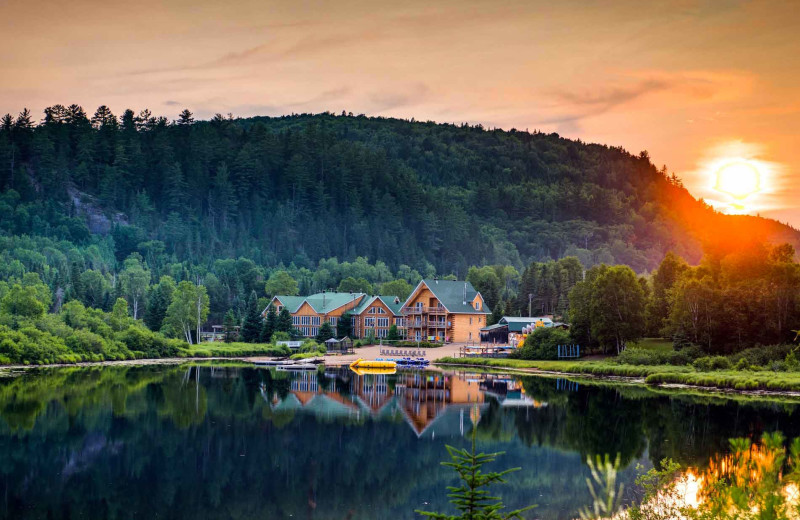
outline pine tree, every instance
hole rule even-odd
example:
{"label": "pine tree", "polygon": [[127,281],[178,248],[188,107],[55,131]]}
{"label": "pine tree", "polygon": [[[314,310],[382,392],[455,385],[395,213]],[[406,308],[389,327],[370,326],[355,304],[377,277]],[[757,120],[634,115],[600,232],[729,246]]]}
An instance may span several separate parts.
{"label": "pine tree", "polygon": [[337,335],[339,338],[350,337],[352,336],[352,316],[349,312],[345,312],[340,317],[337,322]]}
{"label": "pine tree", "polygon": [[81,300],[84,292],[83,287],[81,281],[81,274],[80,269],[77,262],[73,262],[71,266],[70,275],[70,289],[69,293],[68,300],[74,299]]}
{"label": "pine tree", "polygon": [[162,276],[158,284],[152,287],[148,293],[145,311],[143,320],[146,326],[152,330],[157,331],[161,329],[166,314],[176,287],[174,280],[168,276]]}
{"label": "pine tree", "polygon": [[258,343],[262,327],[262,319],[257,304],[257,297],[255,291],[253,291],[248,299],[245,316],[242,325],[240,337],[243,342],[252,343]]}
{"label": "pine tree", "polygon": [[271,340],[274,332],[276,331],[278,319],[278,315],[273,305],[270,305],[268,310],[261,330],[260,341],[263,343],[269,343]]}
{"label": "pine tree", "polygon": [[513,468],[498,472],[483,472],[482,467],[491,463],[504,452],[488,453],[476,453],[476,430],[479,412],[476,404],[471,414],[473,425],[471,439],[471,450],[461,449],[445,445],[452,461],[440,463],[444,466],[452,468],[458,475],[462,482],[460,486],[448,486],[450,502],[456,507],[460,515],[450,515],[432,512],[415,511],[423,516],[440,520],[499,520],[522,519],[520,514],[537,506],[533,505],[506,513],[500,513],[505,507],[500,497],[492,496],[486,488],[493,484],[501,484],[506,482],[505,476],[521,468]]}
{"label": "pine tree", "polygon": [[280,312],[277,319],[276,330],[277,331],[290,333],[294,327],[293,326],[292,317],[285,306]]}
{"label": "pine tree", "polygon": [[224,340],[227,344],[233,341],[235,334],[236,319],[233,310],[229,309],[226,313],[223,320]]}
{"label": "pine tree", "polygon": [[397,326],[394,324],[392,324],[388,332],[387,337],[386,339],[390,341],[396,341],[401,339],[400,336]]}
{"label": "pine tree", "polygon": [[329,339],[334,338],[334,332],[333,328],[329,322],[325,321],[320,327],[318,333],[315,338],[318,343],[323,344]]}

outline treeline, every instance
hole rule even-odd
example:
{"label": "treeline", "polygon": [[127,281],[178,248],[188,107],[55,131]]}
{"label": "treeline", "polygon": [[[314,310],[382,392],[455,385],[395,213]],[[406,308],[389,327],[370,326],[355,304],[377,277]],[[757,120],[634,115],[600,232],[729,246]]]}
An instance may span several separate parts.
{"label": "treeline", "polygon": [[[669,249],[696,263],[700,257],[701,224],[713,221],[716,231],[732,227],[733,220],[717,214],[690,196],[678,179],[653,166],[646,153],[632,155],[622,149],[567,140],[556,135],[344,115],[323,114],[270,118],[235,119],[218,115],[210,121],[195,121],[188,110],[171,122],[148,112],[127,110],[118,116],[102,105],[91,115],[81,107],[54,105],[38,120],[28,111],[0,118],[0,232],[10,235],[29,234],[86,245],[92,232],[113,235],[117,262],[137,251],[154,267],[151,256],[168,256],[169,261],[208,265],[220,258],[246,257],[263,266],[293,265],[314,270],[320,260],[333,257],[353,261],[358,255],[385,262],[395,272],[404,264],[422,273],[433,270],[464,277],[470,265],[506,264],[521,269],[530,262],[577,256],[584,265],[624,263],[641,272],[654,268]],[[785,234],[784,240],[797,240],[796,231],[771,221],[743,216],[735,225],[752,235]]]}
{"label": "treeline", "polygon": [[693,267],[676,255],[669,253],[651,277],[639,277],[627,266],[594,266],[587,271],[585,279],[577,284],[570,294],[571,340],[591,348],[622,351],[628,343],[644,336],[672,338],[676,348],[694,345],[707,354],[730,354],[754,347],[784,344],[794,341],[800,328],[800,265],[794,260],[795,252],[791,245],[769,246],[757,243],[748,243],[737,251],[723,255],[707,254],[699,266]]}

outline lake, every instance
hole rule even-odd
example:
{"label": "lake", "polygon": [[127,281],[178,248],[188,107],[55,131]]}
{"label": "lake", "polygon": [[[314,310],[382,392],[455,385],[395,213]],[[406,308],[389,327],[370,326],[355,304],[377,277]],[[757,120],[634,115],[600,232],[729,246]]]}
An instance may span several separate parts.
{"label": "lake", "polygon": [[505,485],[494,489],[510,507],[538,503],[530,518],[567,519],[576,517],[578,508],[588,503],[586,456],[593,454],[620,454],[624,469],[620,478],[632,493],[635,476],[667,456],[687,466],[703,466],[713,456],[727,450],[729,438],[780,430],[790,439],[800,435],[795,403],[666,392],[639,386],[598,384],[551,378],[465,372],[402,371],[392,375],[359,375],[341,367],[298,374],[237,365],[198,365],[115,366],[32,370],[12,377],[0,377],[0,518],[75,519],[79,518],[250,519],[415,519],[414,509],[448,510],[446,486],[454,483],[452,471],[438,464],[447,458],[445,445],[468,446],[473,427],[469,412],[477,405],[480,415],[475,432],[480,451],[505,451],[495,468],[522,467]]}

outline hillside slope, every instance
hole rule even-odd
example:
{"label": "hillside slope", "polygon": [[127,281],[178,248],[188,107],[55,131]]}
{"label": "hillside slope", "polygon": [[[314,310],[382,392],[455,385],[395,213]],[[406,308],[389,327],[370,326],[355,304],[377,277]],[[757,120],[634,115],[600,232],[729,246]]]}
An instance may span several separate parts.
{"label": "hillside slope", "polygon": [[175,123],[130,111],[117,118],[103,107],[90,119],[75,105],[50,107],[42,124],[33,124],[30,117],[5,118],[0,126],[0,230],[6,234],[42,234],[81,243],[91,239],[85,218],[97,219],[98,208],[108,215],[119,259],[155,240],[177,259],[201,262],[216,258],[243,255],[265,265],[293,262],[311,267],[321,258],[366,256],[395,268],[401,263],[420,268],[433,264],[439,272],[464,273],[470,264],[495,263],[521,265],[530,261],[576,254],[586,265],[601,262],[627,263],[639,271],[653,269],[669,249],[696,263],[705,246],[731,248],[753,240],[788,241],[800,250],[800,232],[775,221],[756,217],[735,217],[718,214],[690,195],[675,178],[656,168],[645,153],[635,156],[622,149],[564,139],[555,134],[530,133],[379,118],[325,114],[194,122],[187,114]]}

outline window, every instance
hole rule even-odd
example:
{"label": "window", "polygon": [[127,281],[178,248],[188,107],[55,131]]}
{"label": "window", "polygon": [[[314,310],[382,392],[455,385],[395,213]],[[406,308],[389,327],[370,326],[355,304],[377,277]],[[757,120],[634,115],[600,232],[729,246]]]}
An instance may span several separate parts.
{"label": "window", "polygon": [[400,327],[404,326],[405,322],[405,319],[401,317],[397,317],[395,318],[394,319],[394,323],[399,327]]}
{"label": "window", "polygon": [[301,324],[300,321],[300,317],[298,316],[293,316],[292,319],[292,324],[295,326],[297,326]]}
{"label": "window", "polygon": [[380,329],[376,331],[376,336],[379,338],[383,338],[387,337],[388,333],[389,332],[385,329]]}
{"label": "window", "polygon": [[317,327],[311,327],[309,336],[316,336],[319,332],[319,328]]}
{"label": "window", "polygon": [[375,318],[365,318],[364,323],[365,323],[365,327],[374,327],[375,325]]}
{"label": "window", "polygon": [[387,318],[379,318],[378,317],[377,322],[378,327],[389,327],[389,319]]}
{"label": "window", "polygon": [[473,318],[470,316],[469,322],[471,326],[473,323]]}
{"label": "window", "polygon": [[330,317],[329,316],[328,321],[332,326],[336,326],[338,322],[338,317]]}
{"label": "window", "polygon": [[480,301],[475,301],[474,303],[474,307],[476,310],[480,310],[481,306],[481,305]]}
{"label": "window", "polygon": [[320,325],[320,317],[318,316],[314,316],[312,317],[311,318],[311,324],[314,325]]}

